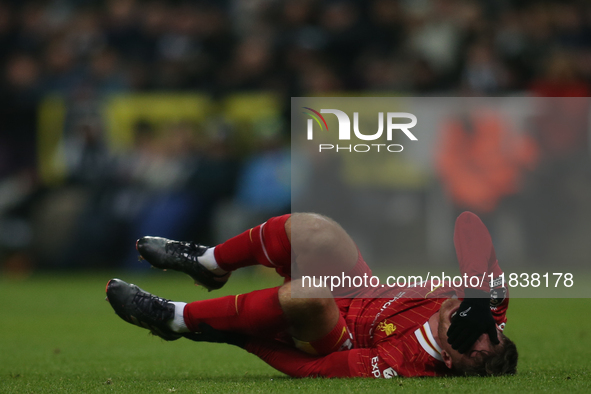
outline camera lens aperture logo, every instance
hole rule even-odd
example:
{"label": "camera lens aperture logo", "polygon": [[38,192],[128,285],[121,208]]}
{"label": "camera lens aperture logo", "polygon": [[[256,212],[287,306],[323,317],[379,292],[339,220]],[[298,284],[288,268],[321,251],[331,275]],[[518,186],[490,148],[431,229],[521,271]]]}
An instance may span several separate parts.
{"label": "camera lens aperture logo", "polygon": [[[309,111],[301,112],[311,117],[307,121],[307,140],[314,140],[314,122],[322,132],[324,130],[328,131],[328,124],[322,114],[332,114],[337,117],[338,125],[338,141],[351,141],[351,121],[348,115],[343,111],[336,109],[321,109],[317,111],[309,107],[301,107]],[[386,141],[393,141],[394,131],[401,131],[410,141],[418,141],[417,137],[409,130],[417,125],[417,117],[411,113],[401,112],[386,112]],[[368,144],[348,144],[350,145],[321,143],[319,146],[319,152],[328,151],[338,151],[358,152],[360,153],[372,151],[381,152],[379,151],[395,153],[403,151],[403,146],[399,144],[374,143]],[[363,141],[375,141],[381,138],[384,133],[384,112],[378,112],[378,131],[372,134],[365,134],[360,131],[359,126],[359,112],[353,112],[353,133],[356,138]],[[395,123],[395,119],[406,119],[411,121],[406,123]]]}

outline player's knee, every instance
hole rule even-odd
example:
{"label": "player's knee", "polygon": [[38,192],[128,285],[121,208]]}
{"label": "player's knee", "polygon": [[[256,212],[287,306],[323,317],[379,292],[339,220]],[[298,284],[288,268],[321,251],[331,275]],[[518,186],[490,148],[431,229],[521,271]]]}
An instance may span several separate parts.
{"label": "player's knee", "polygon": [[301,213],[292,215],[291,222],[291,231],[292,245],[300,251],[315,253],[324,253],[338,246],[343,236],[343,232],[337,224],[328,218],[318,214],[308,213]]}
{"label": "player's knee", "polygon": [[305,299],[299,298],[292,298],[282,306],[283,311],[291,322],[305,323],[312,321],[321,324],[324,318],[331,315],[334,304],[334,300],[330,298],[309,298]]}
{"label": "player's knee", "polygon": [[330,290],[323,288],[317,288],[305,289],[297,292],[297,296],[292,297],[292,281],[279,289],[279,301],[282,309],[287,315],[293,319],[303,318],[307,316],[322,316],[329,312],[335,305]]}
{"label": "player's knee", "polygon": [[307,311],[312,314],[318,316],[324,316],[329,314],[334,306],[334,298],[310,298],[306,300],[306,304],[305,306]]}

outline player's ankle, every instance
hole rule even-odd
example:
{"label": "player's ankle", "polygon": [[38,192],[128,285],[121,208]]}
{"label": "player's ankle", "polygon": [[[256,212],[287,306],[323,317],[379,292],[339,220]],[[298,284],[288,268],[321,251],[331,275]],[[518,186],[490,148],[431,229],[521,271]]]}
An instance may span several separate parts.
{"label": "player's ankle", "polygon": [[175,313],[174,317],[168,324],[169,328],[176,333],[185,333],[190,331],[186,325],[184,318],[184,309],[187,304],[183,302],[170,302],[175,305]]}
{"label": "player's ankle", "polygon": [[228,271],[222,269],[218,264],[215,257],[214,251],[215,247],[208,248],[200,257],[199,255],[198,259],[199,263],[208,269],[208,270],[217,275],[222,275],[227,273]]}

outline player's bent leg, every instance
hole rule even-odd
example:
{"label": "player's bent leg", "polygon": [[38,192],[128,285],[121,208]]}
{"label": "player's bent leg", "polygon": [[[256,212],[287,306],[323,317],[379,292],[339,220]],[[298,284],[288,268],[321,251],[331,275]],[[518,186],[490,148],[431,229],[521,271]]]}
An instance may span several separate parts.
{"label": "player's bent leg", "polygon": [[184,308],[184,321],[190,331],[197,332],[204,323],[216,330],[245,334],[249,336],[263,338],[273,338],[282,333],[290,333],[297,347],[312,354],[326,354],[353,346],[351,336],[344,319],[340,314],[337,306],[329,291],[322,288],[306,289],[306,298],[291,298],[292,286],[296,286],[302,281],[296,280],[279,287],[254,291],[249,293],[233,296],[229,296],[189,303]]}
{"label": "player's bent leg", "polygon": [[330,218],[318,214],[308,213],[298,213],[292,215],[286,224],[286,231],[291,244],[298,271],[301,275],[310,275],[319,276],[352,271],[356,264],[358,259],[358,251],[354,242],[342,227]]}
{"label": "player's bent leg", "polygon": [[304,289],[308,298],[292,298],[292,286],[302,285],[300,280],[295,280],[282,286],[279,290],[279,301],[286,319],[290,326],[289,330],[297,348],[311,354],[325,355],[333,352],[353,348],[352,335],[334,300],[331,296],[330,291],[324,288],[318,288]]}
{"label": "player's bent leg", "polygon": [[348,272],[355,267],[358,260],[358,251],[355,244],[342,227],[332,220],[321,215],[309,213],[297,213],[272,218],[262,224],[244,232],[213,248],[209,248],[194,243],[174,241],[157,237],[144,237],[137,241],[137,248],[141,256],[154,266],[163,269],[174,269],[188,274],[198,283],[211,290],[221,288],[228,281],[229,272],[242,267],[259,264],[274,268],[283,277],[292,278],[292,250],[298,272],[303,275],[325,275],[333,273]]}
{"label": "player's bent leg", "polygon": [[291,287],[301,281],[297,280],[284,285],[278,290],[279,302],[287,320],[290,325],[290,333],[295,337],[303,341],[310,341],[318,339],[324,336],[334,327],[340,316],[338,308],[333,298],[330,297],[330,292],[324,288],[304,289],[308,294],[308,298],[292,298],[291,293]]}
{"label": "player's bent leg", "polygon": [[281,287],[260,290],[245,294],[194,302],[189,304],[167,300],[148,293],[136,286],[117,279],[113,279],[108,282],[106,290],[107,299],[115,311],[123,320],[148,330],[166,340],[175,340],[183,336],[192,339],[193,332],[198,333],[204,324],[222,332],[232,332],[250,336],[268,338],[286,331],[291,333],[298,348],[312,354],[327,354],[352,347],[352,337],[344,319],[340,314],[334,299],[326,298],[325,289],[309,290],[310,299],[291,298],[292,281]]}
{"label": "player's bent leg", "polygon": [[189,274],[197,284],[201,284],[210,290],[218,289],[224,285],[228,279],[229,272],[244,267],[259,264],[275,268],[282,277],[289,277],[291,273],[291,246],[285,230],[285,224],[290,215],[284,215],[277,217],[273,217],[266,222],[242,233],[212,248],[189,242],[180,242],[157,237],[144,237],[138,240],[137,249],[141,256],[154,266],[163,269],[173,269]]}
{"label": "player's bent leg", "polygon": [[249,336],[266,338],[271,337],[280,332],[286,332],[288,325],[279,301],[278,294],[279,287],[254,291],[249,293],[193,302],[188,304],[183,302],[174,302],[151,294],[132,284],[127,283],[119,279],[111,279],[106,286],[107,299],[118,316],[127,322],[149,330],[154,334],[166,340],[176,340],[182,336],[195,340],[191,333],[199,333],[203,324],[217,330],[237,333]]}

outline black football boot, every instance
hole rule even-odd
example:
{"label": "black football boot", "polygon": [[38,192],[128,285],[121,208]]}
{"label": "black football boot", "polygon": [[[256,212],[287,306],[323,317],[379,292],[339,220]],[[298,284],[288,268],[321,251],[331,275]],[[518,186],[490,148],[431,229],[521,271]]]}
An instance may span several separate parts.
{"label": "black football boot", "polygon": [[107,284],[106,289],[107,299],[118,316],[129,323],[148,329],[154,334],[168,341],[178,340],[182,335],[174,332],[168,327],[168,323],[175,317],[175,305],[168,300],[158,297],[147,292],[135,285],[127,283],[119,279],[111,279]]}
{"label": "black football boot", "polygon": [[192,277],[196,284],[202,285],[210,291],[220,289],[229,280],[230,272],[220,275],[215,274],[204,266],[198,261],[198,257],[204,254],[208,247],[190,242],[181,242],[159,237],[151,237],[147,236],[139,239],[136,243],[136,247],[142,258],[149,262],[153,266],[160,269],[170,269],[182,272]]}

